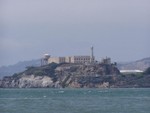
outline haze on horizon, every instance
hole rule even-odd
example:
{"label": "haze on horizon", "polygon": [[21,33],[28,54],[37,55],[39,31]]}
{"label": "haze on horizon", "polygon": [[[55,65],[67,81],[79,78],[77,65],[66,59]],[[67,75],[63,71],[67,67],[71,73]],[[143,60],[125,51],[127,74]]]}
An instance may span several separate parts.
{"label": "haze on horizon", "polygon": [[150,49],[150,1],[148,0],[82,0],[19,0],[1,0],[0,3],[0,66],[13,64],[21,61],[41,58],[43,54],[48,53],[53,56],[61,56],[82,55],[86,55],[90,54],[90,46],[93,45],[94,47],[94,53],[98,61],[103,57],[107,56],[112,58],[113,61],[132,61],[140,59],[146,57],[150,57],[149,47]]}

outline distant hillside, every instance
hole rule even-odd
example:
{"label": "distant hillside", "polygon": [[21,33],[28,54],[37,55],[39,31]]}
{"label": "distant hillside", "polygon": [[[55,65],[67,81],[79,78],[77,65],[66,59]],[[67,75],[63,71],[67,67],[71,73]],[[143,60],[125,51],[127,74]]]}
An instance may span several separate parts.
{"label": "distant hillside", "polygon": [[10,76],[14,74],[15,73],[21,72],[25,70],[27,66],[39,66],[40,64],[40,60],[38,59],[39,60],[35,60],[25,61],[19,62],[16,64],[8,66],[4,66],[0,67],[0,78],[4,77],[5,76]]}
{"label": "distant hillside", "polygon": [[143,71],[149,67],[150,67],[150,57],[149,57],[147,58],[146,58],[132,62],[126,63],[120,63],[118,64],[118,68],[121,70],[135,70],[133,69],[143,70]]}

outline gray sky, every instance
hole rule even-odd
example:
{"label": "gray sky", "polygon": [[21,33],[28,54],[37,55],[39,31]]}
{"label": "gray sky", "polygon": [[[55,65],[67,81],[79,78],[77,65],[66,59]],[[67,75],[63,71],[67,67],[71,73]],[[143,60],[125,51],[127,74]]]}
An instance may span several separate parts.
{"label": "gray sky", "polygon": [[139,59],[150,56],[150,50],[149,52],[150,44],[150,0],[0,0],[0,65],[7,65],[16,63],[20,61],[35,59],[42,57],[43,53],[48,53],[53,56],[59,56],[86,55],[90,54],[90,46],[93,45],[94,47],[94,54],[98,60],[103,57],[107,56],[111,57],[113,61],[131,61]]}

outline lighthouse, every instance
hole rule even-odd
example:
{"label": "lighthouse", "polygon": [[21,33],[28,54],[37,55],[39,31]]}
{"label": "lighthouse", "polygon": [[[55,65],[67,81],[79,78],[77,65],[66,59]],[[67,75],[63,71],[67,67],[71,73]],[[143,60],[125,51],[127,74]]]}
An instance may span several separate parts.
{"label": "lighthouse", "polygon": [[91,63],[94,63],[94,50],[93,52],[94,47],[92,45],[91,48]]}

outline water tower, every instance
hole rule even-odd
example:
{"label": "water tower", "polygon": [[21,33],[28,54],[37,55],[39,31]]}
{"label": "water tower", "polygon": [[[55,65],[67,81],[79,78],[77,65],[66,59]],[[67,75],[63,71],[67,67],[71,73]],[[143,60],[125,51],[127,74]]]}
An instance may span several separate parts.
{"label": "water tower", "polygon": [[50,55],[48,54],[44,54],[44,56],[41,60],[41,66],[46,65],[48,64],[48,60],[50,57]]}

